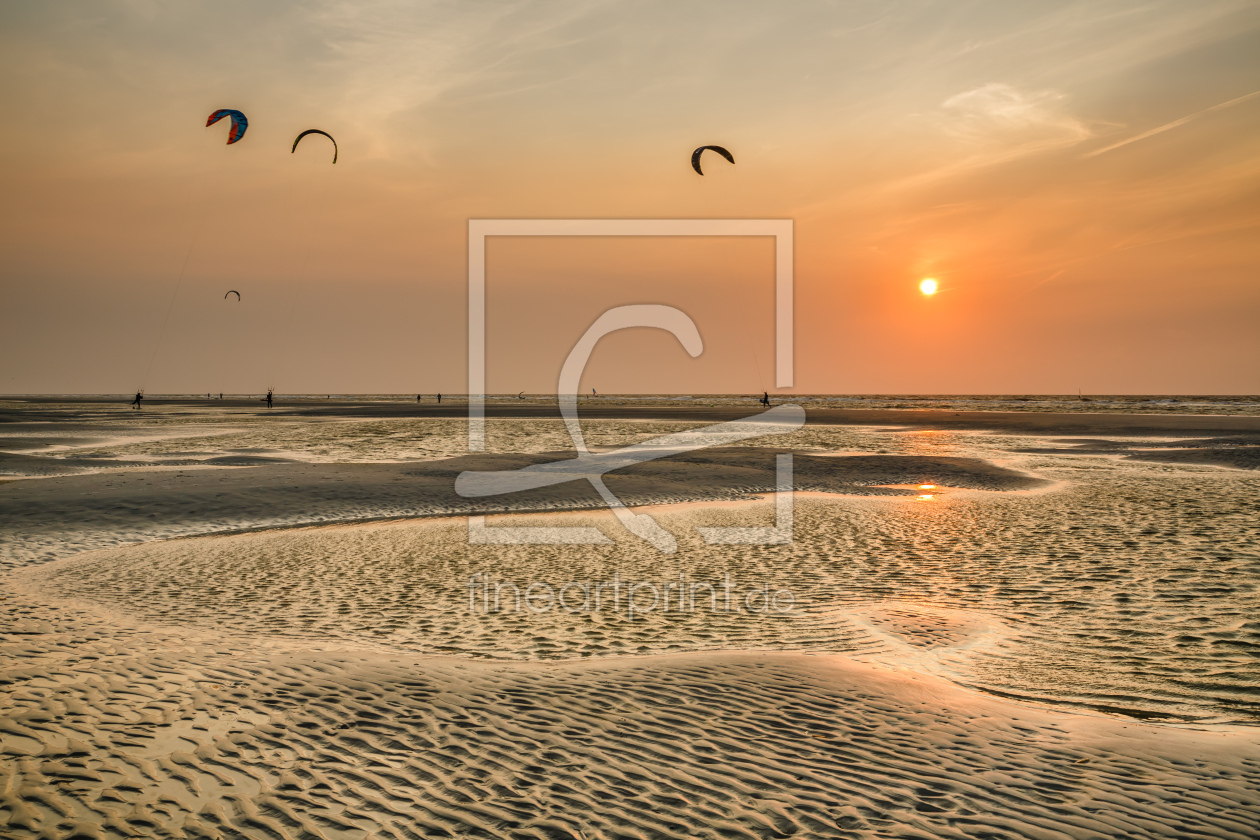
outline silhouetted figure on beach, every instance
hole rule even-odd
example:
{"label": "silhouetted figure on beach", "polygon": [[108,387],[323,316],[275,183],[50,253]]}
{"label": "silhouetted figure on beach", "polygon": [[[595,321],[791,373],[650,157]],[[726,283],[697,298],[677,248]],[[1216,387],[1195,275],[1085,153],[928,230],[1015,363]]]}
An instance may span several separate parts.
{"label": "silhouetted figure on beach", "polygon": [[422,395],[417,395],[416,400],[417,403],[420,403],[422,400]]}
{"label": "silhouetted figure on beach", "polygon": [[762,397],[760,401],[762,405],[769,406],[770,404],[770,400],[768,392],[764,392]]}
{"label": "silhouetted figure on beach", "polygon": [[442,396],[439,392],[436,396],[437,401],[440,405],[442,398]]}
{"label": "silhouetted figure on beach", "polygon": [[273,390],[269,388],[265,399],[267,406],[269,409],[273,407]]}
{"label": "silhouetted figure on beach", "polygon": [[224,397],[222,391],[219,396],[219,398],[221,401]]}
{"label": "silhouetted figure on beach", "polygon": [[141,402],[143,398],[142,392],[138,391],[135,396],[135,400],[131,403],[131,407],[138,410],[141,406]]}

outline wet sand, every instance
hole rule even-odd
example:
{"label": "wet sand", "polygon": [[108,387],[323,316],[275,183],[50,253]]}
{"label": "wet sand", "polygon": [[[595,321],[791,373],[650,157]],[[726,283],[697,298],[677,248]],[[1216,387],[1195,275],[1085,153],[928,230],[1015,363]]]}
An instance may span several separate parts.
{"label": "wet sand", "polygon": [[[1260,729],[1242,719],[1150,697],[1107,699],[1137,688],[1109,687],[1105,660],[1075,660],[1076,681],[1059,701],[1030,683],[1073,682],[1022,652],[1041,623],[1073,632],[1113,625],[1089,645],[1141,663],[1140,672],[1184,667],[1187,682],[1230,676],[1200,702],[1240,708],[1260,680],[1242,664],[1256,635],[1222,580],[1244,586],[1257,538],[1245,460],[1260,418],[1163,416],[810,411],[814,426],[897,426],[874,445],[907,449],[831,454],[825,427],[794,438],[798,542],[786,547],[704,546],[696,525],[768,524],[775,457],[785,447],[732,447],[652,462],[609,475],[607,484],[627,504],[646,505],[682,542],[678,556],[659,556],[619,528],[584,481],[523,494],[495,524],[546,522],[551,509],[604,530],[609,547],[468,546],[462,513],[504,510],[502,500],[464,500],[451,489],[460,469],[503,469],[570,456],[529,426],[543,447],[532,452],[377,463],[314,463],[289,450],[227,453],[236,443],[153,459],[137,450],[88,451],[105,439],[157,437],[149,426],[120,429],[108,406],[48,404],[9,408],[3,465],[15,479],[0,484],[4,620],[0,648],[0,833],[12,837],[782,837],[1248,837],[1260,816]],[[692,580],[734,569],[742,584],[778,572],[809,597],[791,616],[470,613],[462,580],[486,570],[515,581],[685,574]],[[595,435],[603,418],[643,423],[715,422],[752,413],[741,408],[583,409]],[[351,405],[311,408],[327,423],[441,417],[406,406]],[[1169,646],[1202,636],[1202,664],[1175,664],[1127,633],[1167,628]],[[1146,453],[1234,453],[1227,470],[1198,463],[1124,464]],[[919,433],[946,429],[1022,435],[969,455],[970,438]],[[228,425],[297,422],[297,410],[257,418],[253,405]],[[1205,558],[1231,563],[1218,579],[1187,579]],[[527,422],[516,406],[492,417],[511,430]],[[920,503],[918,483],[939,484],[941,497]],[[1174,525],[1176,500],[1199,506]],[[1075,531],[1104,505],[1110,518]]]}

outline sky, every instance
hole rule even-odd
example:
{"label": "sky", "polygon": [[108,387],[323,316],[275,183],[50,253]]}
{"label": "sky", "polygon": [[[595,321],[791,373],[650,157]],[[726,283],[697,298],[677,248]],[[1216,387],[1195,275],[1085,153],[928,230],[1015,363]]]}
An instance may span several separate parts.
{"label": "sky", "polygon": [[[467,391],[468,219],[791,218],[794,228],[794,388],[799,393],[1260,394],[1260,3],[1225,0],[1186,2],[597,2],[149,2],[145,0],[39,3],[0,0],[0,287],[0,393],[406,393]],[[770,238],[497,238],[487,244],[487,391],[554,393],[565,356],[602,311],[631,303],[671,304],[693,318],[706,346],[693,360],[667,332],[637,328],[600,341],[581,382],[604,393],[775,393],[774,248]],[[227,124],[204,125],[216,108],[241,109],[251,121],[244,140],[227,146]],[[706,153],[702,177],[690,168],[691,150],[710,143],[730,149],[735,165]],[[292,138],[308,127],[329,131],[340,147],[312,135],[291,153]],[[926,277],[938,280],[937,295],[919,293]]]}

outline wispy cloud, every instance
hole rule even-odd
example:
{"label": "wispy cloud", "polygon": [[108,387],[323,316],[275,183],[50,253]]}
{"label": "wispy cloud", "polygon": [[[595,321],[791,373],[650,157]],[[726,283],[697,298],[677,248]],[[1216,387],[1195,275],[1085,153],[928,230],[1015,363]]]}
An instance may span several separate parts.
{"label": "wispy cloud", "polygon": [[952,135],[975,143],[1022,147],[1029,150],[1070,145],[1091,137],[1093,132],[1079,119],[1067,111],[1065,95],[1054,91],[1024,92],[1004,83],[990,83],[951,97],[942,104],[944,130]]}
{"label": "wispy cloud", "polygon": [[1248,100],[1260,95],[1260,91],[1253,92],[1230,100],[1191,114],[1111,145],[1090,152],[1082,156],[1082,158],[1091,158],[1102,154],[1183,125],[1201,116],[1230,107]]}
{"label": "wispy cloud", "polygon": [[949,97],[933,116],[936,131],[955,141],[950,159],[912,175],[900,177],[877,186],[882,191],[900,191],[920,188],[956,177],[1038,154],[1075,145],[1094,136],[1088,126],[1067,109],[1067,96],[1054,91],[1021,91],[1008,84],[990,83]]}

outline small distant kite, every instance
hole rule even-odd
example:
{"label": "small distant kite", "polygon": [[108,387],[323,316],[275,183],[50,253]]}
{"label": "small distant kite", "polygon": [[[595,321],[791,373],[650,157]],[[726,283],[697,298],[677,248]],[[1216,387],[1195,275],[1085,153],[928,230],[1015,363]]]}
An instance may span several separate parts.
{"label": "small distant kite", "polygon": [[326,132],[318,129],[309,129],[300,133],[294,140],[291,153],[295,152],[298,145],[301,140],[308,135],[313,134],[317,134],[325,136],[333,143],[334,151],[333,163],[337,163],[338,149],[337,144],[334,138]]}
{"label": "small distant kite", "polygon": [[225,118],[231,117],[231,127],[228,137],[227,144],[233,144],[242,139],[248,127],[248,121],[246,117],[241,111],[229,109],[219,109],[212,113],[207,120],[206,126],[208,127]]}
{"label": "small distant kite", "polygon": [[715,145],[706,145],[698,148],[693,151],[691,158],[691,164],[694,170],[699,174],[703,176],[703,172],[700,163],[702,153],[707,150],[715,152],[719,154],[732,164],[736,163],[731,153],[723,147]]}
{"label": "small distant kite", "polygon": [[239,292],[235,290],[229,290],[224,296],[225,301],[229,295],[236,295],[236,299],[239,301],[242,299]]}

